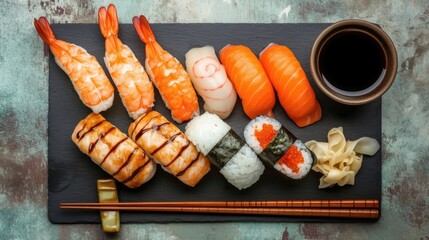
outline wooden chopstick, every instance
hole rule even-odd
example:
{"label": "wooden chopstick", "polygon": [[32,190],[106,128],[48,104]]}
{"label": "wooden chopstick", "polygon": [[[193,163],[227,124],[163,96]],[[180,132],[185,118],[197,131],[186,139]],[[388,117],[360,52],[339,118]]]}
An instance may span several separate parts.
{"label": "wooden chopstick", "polygon": [[108,203],[61,203],[61,207],[64,208],[68,206],[83,206],[104,207],[108,206],[135,207],[248,207],[257,208],[264,207],[277,208],[281,207],[294,208],[379,208],[379,200],[365,199],[363,200],[289,200],[267,201],[206,201],[166,202],[130,202]]}
{"label": "wooden chopstick", "polygon": [[324,217],[355,218],[368,218],[375,219],[379,217],[379,200],[281,200],[279,201],[202,201],[180,202],[130,202],[108,203],[61,203],[60,207],[64,209],[88,210],[135,211],[158,212],[176,212],[199,213],[236,214],[267,215],[299,216]]}
{"label": "wooden chopstick", "polygon": [[199,213],[231,214],[262,215],[273,215],[292,216],[315,217],[326,217],[349,218],[364,218],[377,219],[379,216],[379,209],[356,209],[354,208],[350,209],[344,208],[340,209],[324,208],[274,208],[260,207],[256,208],[244,207],[147,207],[125,206],[116,205],[116,206],[112,205],[108,206],[61,206],[61,208],[66,209],[92,210],[115,211],[134,211],[157,212],[176,212]]}

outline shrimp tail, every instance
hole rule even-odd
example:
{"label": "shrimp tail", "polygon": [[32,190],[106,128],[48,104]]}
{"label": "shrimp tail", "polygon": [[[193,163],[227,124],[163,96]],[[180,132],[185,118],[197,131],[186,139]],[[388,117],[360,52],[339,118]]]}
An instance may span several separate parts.
{"label": "shrimp tail", "polygon": [[107,38],[111,36],[117,36],[119,27],[118,26],[118,18],[116,9],[114,5],[110,4],[107,9],[105,7],[101,7],[98,12],[98,20],[101,32],[104,37]]}
{"label": "shrimp tail", "polygon": [[56,38],[47,19],[45,17],[41,17],[37,20],[35,17],[34,22],[35,28],[39,35],[45,43],[46,44],[50,46],[56,41]]}
{"label": "shrimp tail", "polygon": [[133,19],[133,24],[138,35],[141,40],[146,44],[156,42],[155,36],[150,26],[148,21],[145,16],[141,15],[140,18],[136,16]]}

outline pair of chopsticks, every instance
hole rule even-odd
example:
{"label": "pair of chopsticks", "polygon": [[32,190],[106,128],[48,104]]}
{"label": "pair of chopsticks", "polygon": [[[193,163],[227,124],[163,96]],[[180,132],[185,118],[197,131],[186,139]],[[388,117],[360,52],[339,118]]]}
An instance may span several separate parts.
{"label": "pair of chopsticks", "polygon": [[182,202],[130,202],[108,203],[61,203],[60,208],[65,209],[115,211],[135,211],[158,212],[175,212],[198,213],[233,214],[260,215],[274,215],[308,217],[327,217],[350,218],[366,218],[377,219],[379,216],[379,200],[280,200],[278,201],[204,201]]}

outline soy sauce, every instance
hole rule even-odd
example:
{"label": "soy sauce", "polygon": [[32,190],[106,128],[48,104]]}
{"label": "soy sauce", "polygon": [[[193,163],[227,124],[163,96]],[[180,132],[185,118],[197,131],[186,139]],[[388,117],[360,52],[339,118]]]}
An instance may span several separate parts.
{"label": "soy sauce", "polygon": [[353,96],[361,95],[366,93],[377,87],[383,78],[385,73],[386,63],[385,53],[379,43],[371,36],[363,32],[357,31],[346,31],[337,34],[327,42],[321,51],[319,58],[319,62],[320,70],[326,84],[339,93],[344,95]]}

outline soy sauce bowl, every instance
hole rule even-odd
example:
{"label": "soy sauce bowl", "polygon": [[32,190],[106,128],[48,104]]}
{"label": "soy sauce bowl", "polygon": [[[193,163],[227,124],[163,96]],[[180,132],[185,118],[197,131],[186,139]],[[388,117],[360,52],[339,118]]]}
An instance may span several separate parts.
{"label": "soy sauce bowl", "polygon": [[[373,101],[381,97],[390,87],[395,79],[397,68],[397,53],[394,45],[392,41],[389,37],[381,28],[374,24],[366,21],[354,19],[349,19],[340,21],[331,25],[321,32],[315,41],[311,50],[310,61],[310,72],[317,87],[330,98],[340,103],[348,105],[362,105]],[[351,87],[359,86],[360,83],[352,81],[359,81],[355,74],[356,70],[363,71],[357,73],[367,73],[364,71],[371,71],[372,63],[362,65],[362,69],[353,69],[355,72],[345,70],[339,74],[327,74],[322,71],[323,67],[332,60],[338,61],[342,66],[343,60],[346,65],[348,60],[352,63],[356,56],[344,54],[337,49],[337,53],[333,54],[333,56],[341,55],[341,59],[330,59],[329,62],[320,54],[327,51],[327,47],[337,44],[336,39],[348,34],[354,34],[357,36],[361,35],[367,37],[371,44],[376,44],[381,51],[383,68],[379,78],[371,80],[370,85],[362,85],[363,89],[355,89]],[[354,43],[359,43],[360,40],[354,39]],[[359,79],[364,82],[369,79]],[[359,53],[359,51],[351,51],[355,53]],[[339,72],[344,69],[338,69]],[[351,88],[347,88],[349,84]],[[380,64],[376,62],[373,64]]]}

